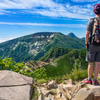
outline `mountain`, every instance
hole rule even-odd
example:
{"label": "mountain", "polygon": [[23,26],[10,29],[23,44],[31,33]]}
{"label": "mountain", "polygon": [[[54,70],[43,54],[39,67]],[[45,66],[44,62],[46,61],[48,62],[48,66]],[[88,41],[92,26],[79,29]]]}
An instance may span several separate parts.
{"label": "mountain", "polygon": [[73,49],[65,48],[53,47],[47,52],[46,53],[43,57],[42,56],[39,60],[46,62],[52,62],[53,61],[60,56],[65,55],[63,54],[67,54]]}
{"label": "mountain", "polygon": [[73,34],[75,33],[73,33],[72,32],[68,34],[68,37],[77,38],[79,38]]}
{"label": "mountain", "polygon": [[18,38],[8,41],[1,43],[0,44],[0,55],[2,59],[5,57],[11,57],[17,62],[26,62],[30,60],[37,60],[41,57],[44,56],[45,53],[53,47],[72,48],[70,49],[84,49],[85,47],[84,42],[85,41],[78,38],[76,38],[68,37],[68,36],[58,32],[39,32],[37,33],[36,33],[29,35]]}
{"label": "mountain", "polygon": [[[78,38],[75,34],[71,32],[72,33],[70,33],[66,36],[74,38]],[[81,38],[78,39],[86,40],[85,39],[85,37]]]}
{"label": "mountain", "polygon": [[[76,68],[79,69],[87,69],[88,64],[85,60],[86,54],[86,49],[71,49],[57,48],[51,48],[44,57],[40,58],[40,60],[38,61],[30,61],[25,64],[27,67],[31,68],[31,71],[33,71],[39,68],[44,68],[48,77],[52,77],[61,76],[65,75],[69,73],[74,69]],[[61,54],[61,56],[56,57],[53,55],[60,54],[62,50],[64,50],[67,52],[64,54],[65,53]],[[44,58],[48,55],[50,57],[46,58],[46,61],[46,62],[42,62],[45,61],[45,59],[42,58]],[[49,62],[48,61],[51,59],[53,59],[53,61]],[[59,51],[59,53],[54,52],[56,51],[55,50]],[[60,49],[58,50],[56,49]],[[43,61],[41,61],[42,59]]]}
{"label": "mountain", "polygon": [[83,40],[85,40],[85,37],[82,37],[84,38],[80,38]]}

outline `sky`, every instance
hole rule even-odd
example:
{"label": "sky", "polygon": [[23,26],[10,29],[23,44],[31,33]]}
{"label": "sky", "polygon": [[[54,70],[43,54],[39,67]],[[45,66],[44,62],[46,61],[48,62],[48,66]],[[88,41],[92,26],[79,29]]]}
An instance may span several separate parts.
{"label": "sky", "polygon": [[85,37],[86,27],[90,18],[95,17],[94,13],[93,12],[93,8],[95,4],[100,3],[100,0],[0,0],[0,43],[5,41],[9,40],[23,36],[31,34],[38,32],[60,32],[66,35],[67,35],[71,32],[73,32],[76,36],[80,38]]}

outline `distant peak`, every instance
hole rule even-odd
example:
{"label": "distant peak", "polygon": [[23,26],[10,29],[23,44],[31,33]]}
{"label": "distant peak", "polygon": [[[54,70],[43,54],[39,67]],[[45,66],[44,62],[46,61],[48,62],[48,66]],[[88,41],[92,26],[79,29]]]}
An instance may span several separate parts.
{"label": "distant peak", "polygon": [[75,34],[74,36],[74,32],[73,34],[72,32],[68,34],[68,37],[77,38],[78,38]]}

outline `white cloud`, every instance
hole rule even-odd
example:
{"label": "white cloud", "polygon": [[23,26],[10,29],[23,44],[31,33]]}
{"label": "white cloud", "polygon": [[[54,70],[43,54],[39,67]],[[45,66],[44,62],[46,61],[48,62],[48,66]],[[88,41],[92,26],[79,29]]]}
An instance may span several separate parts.
{"label": "white cloud", "polygon": [[10,40],[15,39],[13,38],[0,38],[0,43]]}
{"label": "white cloud", "polygon": [[[88,18],[93,17],[93,13],[91,9],[92,6],[88,4],[89,5],[83,6],[85,5],[79,6],[81,5],[73,5],[75,6],[68,4],[70,3],[64,4],[60,4],[59,2],[59,4],[56,2],[51,1],[53,0],[0,0],[0,14],[11,13],[11,11],[9,10],[14,9],[12,10],[16,9],[27,12],[33,14],[39,14],[43,16],[56,17],[62,17],[82,19],[90,19]],[[72,1],[76,1],[78,2],[79,0],[75,0]],[[94,1],[96,0],[92,0],[90,1]],[[81,2],[84,0],[80,0],[81,1]],[[41,9],[38,8],[40,7]],[[91,0],[87,0],[89,1]],[[13,11],[12,13],[14,13]],[[17,13],[16,11],[15,13]]]}
{"label": "white cloud", "polygon": [[70,1],[77,2],[94,2],[99,0],[72,0]]}
{"label": "white cloud", "polygon": [[7,13],[11,13],[11,11],[3,10],[1,8],[0,13],[0,15],[3,15]]}
{"label": "white cloud", "polygon": [[4,22],[0,22],[1,26],[2,24],[5,25],[21,25],[34,26],[50,26],[59,27],[63,27],[76,28],[86,28],[86,25],[80,24],[56,24],[42,23],[18,23]]}

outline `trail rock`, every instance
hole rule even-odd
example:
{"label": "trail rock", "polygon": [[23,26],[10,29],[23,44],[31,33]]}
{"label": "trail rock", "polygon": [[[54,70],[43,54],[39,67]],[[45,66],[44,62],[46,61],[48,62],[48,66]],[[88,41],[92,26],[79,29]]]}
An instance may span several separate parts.
{"label": "trail rock", "polygon": [[18,73],[10,71],[5,70],[1,70],[3,71],[0,71],[0,98],[4,99],[4,100],[8,99],[6,100],[30,100],[32,96],[33,88],[32,84],[33,86],[33,79],[29,77],[27,77]]}
{"label": "trail rock", "polygon": [[61,85],[59,85],[56,91],[57,91],[57,96],[56,97],[60,100],[61,99],[62,100],[66,100],[65,95],[66,95],[64,89],[63,91],[63,86]]}
{"label": "trail rock", "polygon": [[43,100],[43,95],[40,95],[38,98],[38,100]]}
{"label": "trail rock", "polygon": [[92,92],[88,90],[86,89],[88,88],[82,88],[82,90],[81,88],[72,100],[94,100],[94,96],[93,92]]}
{"label": "trail rock", "polygon": [[47,96],[52,100],[54,100],[54,96],[50,94]]}
{"label": "trail rock", "polygon": [[56,85],[55,81],[52,80],[52,81],[48,83],[49,90],[50,89],[57,88],[57,83]]}
{"label": "trail rock", "polygon": [[73,79],[69,79],[68,82],[68,84],[72,85],[76,85],[75,84],[72,80]]}
{"label": "trail rock", "polygon": [[43,88],[40,88],[42,93],[43,93],[44,96],[48,97],[49,94],[53,94],[54,93],[50,90],[46,90],[48,89],[41,87]]}
{"label": "trail rock", "polygon": [[95,97],[94,96],[94,100],[100,100],[100,86],[89,85],[89,83],[87,86],[90,90],[91,91],[93,92]]}

